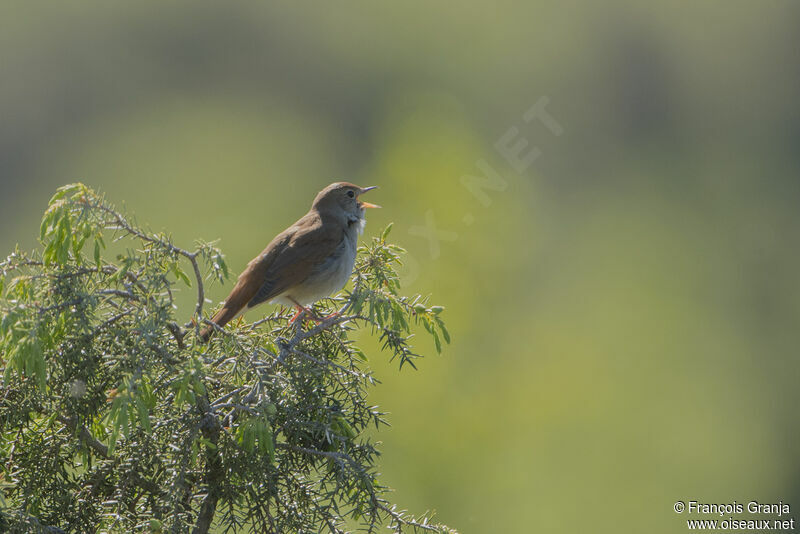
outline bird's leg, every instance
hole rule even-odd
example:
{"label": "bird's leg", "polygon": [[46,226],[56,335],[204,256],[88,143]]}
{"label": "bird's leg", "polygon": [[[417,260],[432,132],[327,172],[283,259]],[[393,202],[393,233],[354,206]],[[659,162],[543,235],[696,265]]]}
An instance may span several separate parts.
{"label": "bird's leg", "polygon": [[289,324],[290,325],[294,324],[298,319],[301,315],[307,311],[304,307],[297,305],[295,307],[296,311],[295,315],[290,319]]}
{"label": "bird's leg", "polygon": [[300,304],[300,303],[290,297],[290,300],[295,304],[296,313],[290,321],[289,323],[290,325],[297,321],[302,314],[303,314],[310,319],[316,322],[321,322],[321,320],[313,310]]}

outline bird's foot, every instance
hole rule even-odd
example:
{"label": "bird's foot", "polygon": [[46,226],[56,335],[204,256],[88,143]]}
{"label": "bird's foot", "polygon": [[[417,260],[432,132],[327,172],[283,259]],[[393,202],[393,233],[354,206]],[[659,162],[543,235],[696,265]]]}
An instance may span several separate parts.
{"label": "bird's foot", "polygon": [[309,308],[297,305],[295,306],[296,314],[289,320],[289,325],[292,325],[302,316],[304,320],[311,320],[317,322],[323,321]]}
{"label": "bird's foot", "polygon": [[333,312],[322,318],[321,322],[331,319],[337,318],[341,316],[341,313],[339,312]]}
{"label": "bird's foot", "polygon": [[294,316],[289,320],[289,325],[293,325],[305,311],[306,310],[300,307],[296,307],[296,312]]}

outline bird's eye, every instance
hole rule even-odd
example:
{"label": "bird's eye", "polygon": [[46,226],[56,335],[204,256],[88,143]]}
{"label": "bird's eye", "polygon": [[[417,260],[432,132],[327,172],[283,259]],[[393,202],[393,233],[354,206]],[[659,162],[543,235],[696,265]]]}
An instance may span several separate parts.
{"label": "bird's eye", "polygon": [[354,191],[350,190],[347,193],[347,194],[350,198],[354,198],[355,196],[355,195]]}

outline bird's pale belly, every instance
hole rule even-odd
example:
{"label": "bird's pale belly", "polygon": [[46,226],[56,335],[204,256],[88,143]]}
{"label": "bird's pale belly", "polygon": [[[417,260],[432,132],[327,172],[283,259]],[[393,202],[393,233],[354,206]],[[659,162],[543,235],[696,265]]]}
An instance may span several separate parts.
{"label": "bird's pale belly", "polygon": [[344,287],[352,273],[356,256],[356,244],[355,239],[349,240],[346,236],[338,250],[301,284],[274,298],[272,302],[294,307],[295,301],[303,306],[307,306],[338,291]]}

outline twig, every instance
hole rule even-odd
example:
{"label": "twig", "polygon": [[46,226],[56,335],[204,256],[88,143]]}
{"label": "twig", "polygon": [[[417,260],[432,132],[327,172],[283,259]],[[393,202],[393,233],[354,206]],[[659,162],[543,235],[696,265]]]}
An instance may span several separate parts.
{"label": "twig", "polygon": [[[155,237],[150,236],[129,224],[121,215],[101,202],[94,206],[112,217],[114,223],[120,228],[146,242],[158,245],[189,260],[192,266],[194,274],[196,279],[198,296],[195,311],[195,315],[199,321],[202,316],[202,312],[205,298],[204,291],[204,285],[197,258],[200,252],[199,250],[191,252],[176,246],[169,242]],[[196,329],[200,329],[196,320]]]}
{"label": "twig", "polygon": [[[116,463],[118,460],[109,455],[108,446],[97,440],[85,426],[79,424],[75,418],[69,417],[62,415],[58,415],[57,420],[73,432],[77,432],[79,438],[100,457],[107,460],[112,460]],[[162,491],[159,485],[148,480],[137,474],[134,474],[134,483],[143,489],[154,495],[161,495]]]}
{"label": "twig", "polygon": [[[330,459],[340,464],[347,463],[363,478],[371,478],[370,476],[357,461],[347,454],[339,452],[320,451],[303,447],[285,444],[286,443],[277,443],[276,447],[282,449]],[[422,530],[433,532],[437,532],[441,530],[435,526],[418,522],[412,519],[408,519],[394,509],[389,507],[379,498],[370,484],[369,490],[373,504],[379,509],[388,515],[398,526],[403,525]]]}
{"label": "twig", "polygon": [[214,447],[206,447],[206,465],[204,481],[207,488],[207,492],[202,502],[192,534],[207,534],[212,524],[219,498],[218,488],[224,475],[224,470],[222,466],[222,460],[216,446],[219,440],[219,436],[222,425],[216,413],[205,396],[198,395],[196,405],[203,417],[201,425],[201,430],[203,437],[212,443]]}

